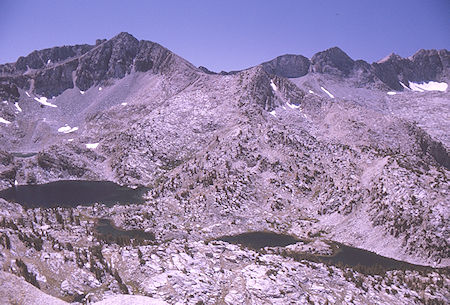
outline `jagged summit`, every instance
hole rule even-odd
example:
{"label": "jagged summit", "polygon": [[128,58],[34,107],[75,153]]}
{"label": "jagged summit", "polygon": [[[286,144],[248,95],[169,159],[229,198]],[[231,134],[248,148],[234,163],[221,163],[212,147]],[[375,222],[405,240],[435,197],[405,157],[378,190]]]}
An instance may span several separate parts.
{"label": "jagged summit", "polygon": [[391,53],[385,57],[376,62],[377,63],[379,64],[390,61],[398,61],[402,59],[400,56],[393,52]]}
{"label": "jagged summit", "polygon": [[138,41],[135,37],[127,32],[121,32],[114,37],[110,39],[113,40],[131,40]]}
{"label": "jagged summit", "polygon": [[311,71],[318,73],[323,73],[341,76],[348,76],[351,72],[354,66],[354,62],[347,54],[337,47],[334,47],[315,54],[311,59]]}

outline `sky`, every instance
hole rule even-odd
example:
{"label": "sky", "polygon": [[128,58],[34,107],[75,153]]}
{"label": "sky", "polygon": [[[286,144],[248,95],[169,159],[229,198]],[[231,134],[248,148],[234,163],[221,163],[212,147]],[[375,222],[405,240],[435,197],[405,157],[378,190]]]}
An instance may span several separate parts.
{"label": "sky", "polygon": [[284,54],[299,54],[310,57],[315,53],[337,45],[354,59],[362,59],[372,63],[394,52],[406,58],[420,49],[450,49],[450,0],[444,0],[296,0],[179,0],[149,1],[81,0],[0,0],[0,63],[15,62],[19,56],[24,56],[35,50],[56,46],[88,43],[95,44],[95,40],[101,38],[109,39],[121,32],[128,32],[138,39],[153,41],[159,43],[197,66],[204,66],[214,71],[239,70],[259,64]]}

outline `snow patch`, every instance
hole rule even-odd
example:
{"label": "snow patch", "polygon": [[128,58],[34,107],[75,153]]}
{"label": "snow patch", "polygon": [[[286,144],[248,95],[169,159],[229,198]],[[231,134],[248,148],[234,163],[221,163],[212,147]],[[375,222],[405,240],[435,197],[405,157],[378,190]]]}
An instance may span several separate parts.
{"label": "snow patch", "polygon": [[17,186],[18,186],[18,182],[19,181],[15,180],[14,185]]}
{"label": "snow patch", "polygon": [[272,114],[270,115],[276,116],[276,111],[274,110],[268,113]]}
{"label": "snow patch", "polygon": [[410,82],[409,85],[410,83],[410,90],[418,92],[425,92],[425,90],[424,90],[418,86],[415,86],[415,84]]}
{"label": "snow patch", "polygon": [[398,93],[391,91],[386,93],[389,95],[395,95]]}
{"label": "snow patch", "polygon": [[99,87],[98,90],[101,91],[102,91],[102,87]]}
{"label": "snow patch", "polygon": [[67,140],[69,142],[71,142],[75,139],[72,138]]}
{"label": "snow patch", "polygon": [[48,58],[47,65],[51,63],[51,60],[49,59]]}
{"label": "snow patch", "polygon": [[400,82],[400,84],[401,84],[403,88],[410,90],[410,88],[406,86],[403,82]]}
{"label": "snow patch", "polygon": [[327,90],[323,87],[320,87],[322,91],[323,90],[330,98],[334,98],[334,95],[333,95]]}
{"label": "snow patch", "polygon": [[4,104],[8,104],[8,101],[4,100],[3,103]]}
{"label": "snow patch", "polygon": [[123,106],[126,106],[127,104],[128,103],[124,102],[120,104]]}
{"label": "snow patch", "polygon": [[85,91],[80,90],[80,94],[84,95],[85,93]]}
{"label": "snow patch", "polygon": [[424,92],[425,91],[439,91],[444,92],[448,89],[448,84],[444,82],[437,82],[431,81],[426,83],[424,82],[419,84],[417,83],[409,82],[409,87],[414,91]]}
{"label": "snow patch", "polygon": [[309,93],[314,94],[315,94],[315,92],[311,90],[309,90]]}
{"label": "snow patch", "polygon": [[22,112],[22,110],[18,103],[19,102],[15,102],[15,104],[14,104],[16,108],[19,112]]}
{"label": "snow patch", "polygon": [[57,130],[59,131],[57,132],[66,132],[66,131],[71,129],[71,127],[66,125],[67,126],[61,127]]}
{"label": "snow patch", "polygon": [[292,109],[296,109],[300,108],[300,105],[291,104],[289,103],[285,103]]}
{"label": "snow patch", "polygon": [[86,146],[86,148],[91,149],[96,149],[98,147],[99,143],[87,143]]}
{"label": "snow patch", "polygon": [[27,91],[25,92],[28,97],[31,97],[29,93]]}
{"label": "snow patch", "polygon": [[35,97],[34,99],[38,102],[42,104],[43,105],[51,107],[55,107],[56,108],[57,106],[49,102],[46,101],[49,100],[45,97],[41,97],[39,98]]}
{"label": "snow patch", "polygon": [[0,118],[0,123],[6,124],[7,125],[11,123],[12,122],[8,121],[5,119],[1,117]]}
{"label": "snow patch", "polygon": [[70,133],[75,131],[78,130],[78,127],[74,127],[72,128],[68,125],[67,124],[63,127],[60,127],[58,130],[58,132],[65,133]]}
{"label": "snow patch", "polygon": [[278,89],[274,82],[273,81],[272,79],[270,84],[273,90],[275,91],[279,90]]}

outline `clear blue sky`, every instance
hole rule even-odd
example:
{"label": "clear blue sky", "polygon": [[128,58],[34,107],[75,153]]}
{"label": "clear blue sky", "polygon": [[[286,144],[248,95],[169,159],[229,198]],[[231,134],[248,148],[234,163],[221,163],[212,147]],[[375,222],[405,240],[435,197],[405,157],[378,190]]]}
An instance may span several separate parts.
{"label": "clear blue sky", "polygon": [[450,49],[450,0],[347,0],[271,0],[222,0],[139,1],[89,0],[42,0],[36,1],[0,0],[0,63],[13,62],[20,56],[35,50],[61,45],[87,43],[94,44],[97,38],[110,38],[123,31],[128,32],[137,38],[158,42],[196,65],[203,65],[214,71],[240,69],[255,65],[283,54],[300,54],[310,57],[316,52],[337,45],[355,59],[363,59],[370,62],[378,60],[393,52],[405,57],[422,48]]}

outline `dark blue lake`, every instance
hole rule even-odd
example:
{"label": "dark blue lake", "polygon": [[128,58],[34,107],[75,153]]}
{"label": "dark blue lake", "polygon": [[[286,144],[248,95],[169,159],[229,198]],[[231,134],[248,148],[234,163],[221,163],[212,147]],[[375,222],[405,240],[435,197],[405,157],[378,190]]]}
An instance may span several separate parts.
{"label": "dark blue lake", "polygon": [[[359,271],[369,273],[381,273],[390,270],[433,270],[433,268],[409,263],[382,256],[366,250],[348,246],[335,242],[329,242],[333,250],[333,255],[317,255],[299,252],[287,251],[281,251],[282,255],[291,257],[298,261],[305,260],[320,262],[333,265],[351,267]],[[265,247],[284,247],[288,245],[294,244],[302,240],[289,235],[281,234],[270,232],[250,232],[232,236],[224,236],[217,239],[218,240],[241,245],[256,250],[260,250]]]}
{"label": "dark blue lake", "polygon": [[234,244],[240,244],[253,249],[257,250],[261,249],[265,247],[282,247],[297,243],[301,241],[289,235],[280,234],[272,232],[250,232],[241,234],[232,236],[224,236],[219,238],[219,240]]}
{"label": "dark blue lake", "polygon": [[155,239],[155,235],[153,233],[135,229],[129,230],[125,230],[117,227],[113,225],[112,221],[108,219],[98,219],[95,228],[97,235],[102,239],[108,241],[112,241],[120,244],[122,240],[122,242],[125,240],[135,239],[141,241],[152,241]]}
{"label": "dark blue lake", "polygon": [[44,208],[59,207],[74,207],[80,205],[91,205],[95,203],[99,203],[108,205],[119,204],[143,203],[145,199],[141,198],[147,189],[141,188],[134,189],[116,184],[109,181],[71,181],[60,181],[36,185],[21,185],[0,191],[0,197],[12,202],[16,202],[27,208],[35,208],[40,207]]}

